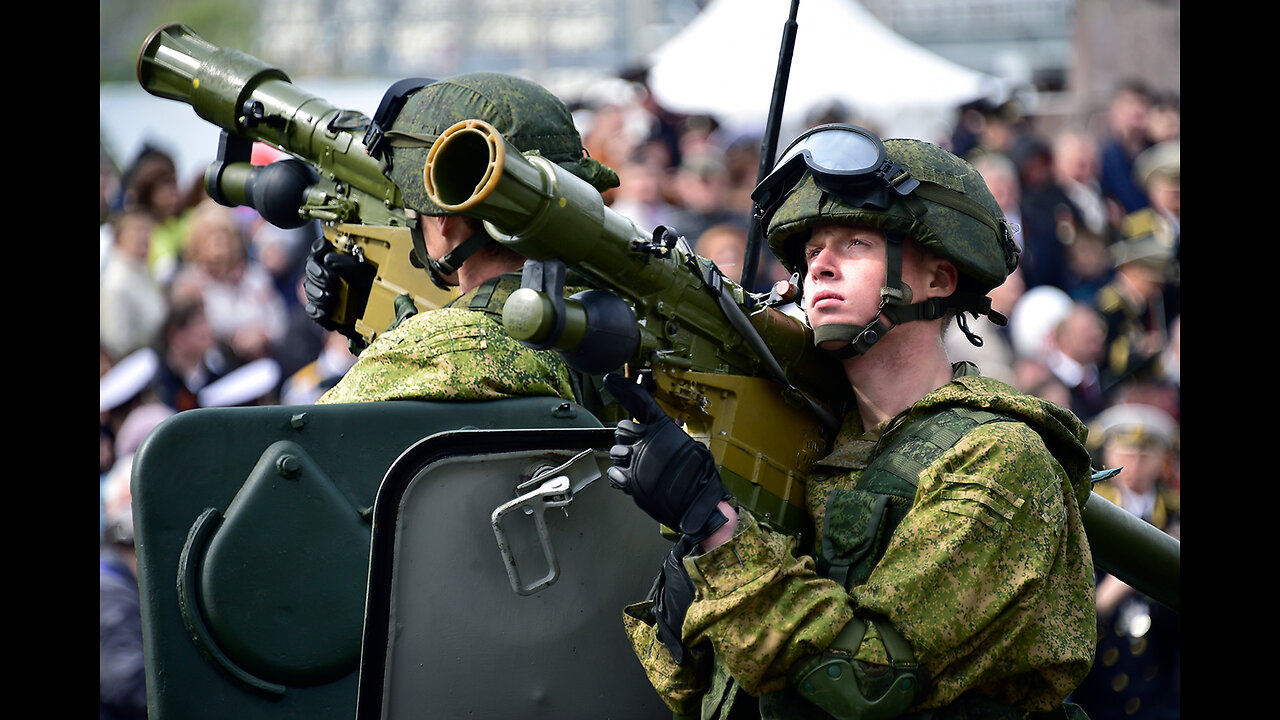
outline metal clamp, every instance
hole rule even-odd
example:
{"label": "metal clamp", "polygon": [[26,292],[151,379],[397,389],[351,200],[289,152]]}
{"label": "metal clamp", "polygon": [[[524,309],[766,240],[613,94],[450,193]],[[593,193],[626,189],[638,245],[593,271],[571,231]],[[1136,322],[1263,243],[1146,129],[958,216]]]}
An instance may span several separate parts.
{"label": "metal clamp", "polygon": [[[559,565],[545,520],[545,511],[549,508],[567,508],[577,494],[601,476],[598,465],[593,460],[588,463],[579,462],[593,454],[594,450],[587,448],[560,466],[539,472],[516,488],[518,492],[532,486],[537,487],[495,508],[491,515],[491,523],[513,591],[521,595],[531,595],[553,584],[559,577]],[[518,509],[533,516],[539,541],[549,571],[541,578],[527,585],[522,583],[508,539],[502,525],[504,516]]]}

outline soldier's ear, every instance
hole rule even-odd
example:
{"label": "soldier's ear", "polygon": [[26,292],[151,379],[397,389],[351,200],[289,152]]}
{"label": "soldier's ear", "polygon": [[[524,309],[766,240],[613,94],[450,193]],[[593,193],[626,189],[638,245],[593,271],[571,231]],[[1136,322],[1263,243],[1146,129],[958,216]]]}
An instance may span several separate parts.
{"label": "soldier's ear", "polygon": [[951,262],[940,257],[931,255],[926,258],[926,266],[929,270],[929,283],[926,293],[926,297],[947,297],[954,293],[958,284],[958,271]]}

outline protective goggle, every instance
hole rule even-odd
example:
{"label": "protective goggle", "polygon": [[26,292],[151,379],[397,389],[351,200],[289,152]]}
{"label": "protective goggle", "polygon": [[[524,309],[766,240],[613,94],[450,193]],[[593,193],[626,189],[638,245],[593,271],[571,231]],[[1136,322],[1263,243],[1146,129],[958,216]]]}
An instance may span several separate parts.
{"label": "protective goggle", "polygon": [[785,196],[808,170],[820,188],[857,207],[869,205],[887,210],[895,194],[902,196],[910,194],[920,184],[903,165],[889,161],[882,141],[868,130],[853,125],[833,123],[822,125],[806,130],[786,148],[770,173],[753,191],[751,196],[764,227]]}

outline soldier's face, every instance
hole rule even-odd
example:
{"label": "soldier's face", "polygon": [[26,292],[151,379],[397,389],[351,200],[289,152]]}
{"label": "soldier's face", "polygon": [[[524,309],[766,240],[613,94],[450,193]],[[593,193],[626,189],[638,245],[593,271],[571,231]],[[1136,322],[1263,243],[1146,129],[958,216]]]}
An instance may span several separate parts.
{"label": "soldier's face", "polygon": [[804,247],[804,258],[807,265],[803,299],[803,307],[813,327],[834,323],[842,324],[865,325],[874,318],[880,299],[880,288],[885,284],[887,259],[886,252],[887,241],[883,232],[874,229],[835,225],[815,227]]}

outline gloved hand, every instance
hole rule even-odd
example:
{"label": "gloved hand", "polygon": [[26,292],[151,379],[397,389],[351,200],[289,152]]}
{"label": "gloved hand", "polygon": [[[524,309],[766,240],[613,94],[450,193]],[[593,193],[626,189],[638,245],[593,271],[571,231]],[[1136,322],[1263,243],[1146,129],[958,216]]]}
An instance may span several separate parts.
{"label": "gloved hand", "polygon": [[332,315],[339,310],[341,279],[348,283],[348,306],[362,308],[367,302],[376,272],[371,265],[361,262],[351,255],[335,251],[332,246],[324,237],[320,237],[313,244],[305,266],[304,290],[307,300],[305,307],[306,314],[327,330],[334,330],[354,341],[363,343],[363,337],[356,331],[353,318],[347,323],[339,323],[332,319]]}
{"label": "gloved hand", "polygon": [[688,648],[682,644],[681,628],[694,597],[694,586],[681,561],[696,547],[696,542],[686,535],[682,535],[673,546],[666,559],[650,593],[650,598],[654,601],[652,612],[656,621],[657,637],[669,651],[677,665],[683,665]]}
{"label": "gloved hand", "polygon": [[610,452],[613,465],[605,471],[611,485],[629,494],[638,506],[657,521],[690,537],[695,543],[709,536],[728,520],[717,508],[718,503],[730,496],[720,477],[709,449],[689,436],[666,414],[647,391],[616,373],[604,376],[605,387],[636,420],[621,420],[615,430],[615,443]]}

